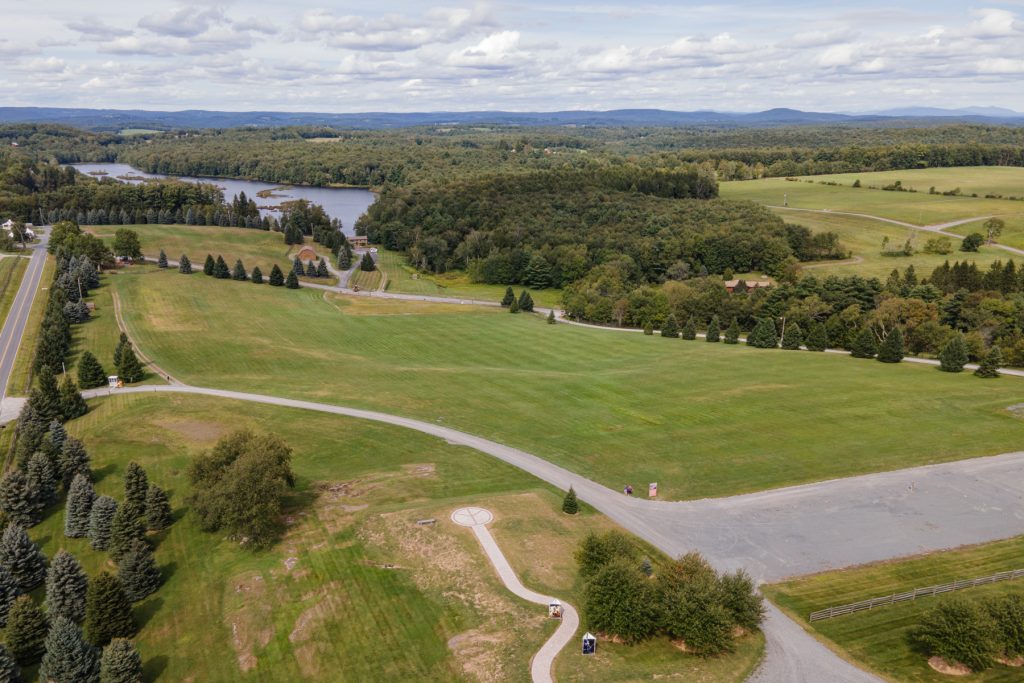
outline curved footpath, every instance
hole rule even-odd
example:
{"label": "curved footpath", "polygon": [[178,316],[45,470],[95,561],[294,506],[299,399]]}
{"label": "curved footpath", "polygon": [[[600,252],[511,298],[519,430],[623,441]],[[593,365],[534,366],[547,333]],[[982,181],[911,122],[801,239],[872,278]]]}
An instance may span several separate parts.
{"label": "curved footpath", "polygon": [[[486,525],[493,520],[493,515],[487,510],[480,508],[462,508],[452,512],[451,519],[457,524],[471,528],[496,571],[508,590],[517,596],[532,603],[547,606],[554,598],[537,593],[526,588],[521,582],[494,539]],[[569,643],[579,626],[579,617],[575,609],[567,603],[560,601],[563,609],[561,622],[555,632],[534,656],[531,662],[531,678],[534,683],[553,683],[552,669],[556,656]]]}

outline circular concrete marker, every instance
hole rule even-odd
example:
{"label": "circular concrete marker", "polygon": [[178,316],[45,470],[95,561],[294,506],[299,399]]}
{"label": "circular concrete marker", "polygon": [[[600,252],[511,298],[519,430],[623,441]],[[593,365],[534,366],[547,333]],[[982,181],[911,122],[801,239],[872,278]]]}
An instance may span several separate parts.
{"label": "circular concrete marker", "polygon": [[485,509],[477,507],[468,507],[455,510],[451,515],[452,521],[462,526],[470,527],[489,524],[493,519],[493,514],[489,511]]}

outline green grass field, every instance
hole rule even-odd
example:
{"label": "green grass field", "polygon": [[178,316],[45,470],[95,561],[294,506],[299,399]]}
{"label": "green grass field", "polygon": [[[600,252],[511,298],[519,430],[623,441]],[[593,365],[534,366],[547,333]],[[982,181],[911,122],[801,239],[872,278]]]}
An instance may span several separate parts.
{"label": "green grass field", "polygon": [[[90,414],[69,424],[69,431],[83,439],[92,454],[99,492],[122,498],[123,470],[132,459],[170,493],[177,523],[158,537],[157,559],[167,580],[161,590],[136,606],[136,618],[144,626],[136,639],[146,665],[146,680],[465,680],[478,673],[512,681],[527,681],[529,659],[553,629],[540,608],[511,597],[490,569],[472,533],[447,521],[451,510],[467,504],[486,505],[496,513],[493,533],[528,586],[578,601],[578,584],[571,551],[587,531],[612,528],[610,521],[586,508],[575,518],[560,513],[561,493],[513,468],[474,452],[407,430],[339,417],[203,397],[124,395],[92,401]],[[298,477],[284,536],[273,549],[253,554],[216,534],[201,532],[183,507],[189,487],[184,473],[188,459],[226,433],[242,426],[276,433],[294,447],[293,469]],[[703,681],[740,681],[761,655],[762,637],[744,638],[736,655],[708,662],[679,653],[669,658],[665,649],[621,648],[608,652],[608,670],[642,676],[667,675],[681,667],[695,669]],[[76,555],[90,575],[109,567],[106,554],[90,550],[87,541],[62,536],[63,514],[55,508],[31,533],[49,557],[62,547]],[[563,657],[570,669],[579,656],[574,650]],[[416,519],[437,518],[436,526],[418,526]]]}
{"label": "green grass field", "polygon": [[352,274],[349,280],[349,287],[357,287],[361,290],[368,291],[376,291],[382,284],[384,276],[379,268],[372,271],[364,271],[357,268]]}
{"label": "green grass field", "polygon": [[[843,245],[852,252],[853,259],[848,261],[824,261],[811,264],[804,264],[805,272],[820,277],[832,275],[858,275],[866,277],[877,277],[884,281],[894,268],[904,271],[909,265],[913,265],[919,277],[927,277],[934,269],[945,261],[968,260],[976,262],[983,271],[995,260],[1007,261],[1015,256],[994,247],[982,246],[977,253],[967,253],[959,251],[960,239],[950,238],[954,251],[947,255],[926,254],[922,250],[927,240],[935,236],[923,231],[913,230],[874,220],[838,214],[821,214],[782,209],[774,211],[788,222],[801,224],[816,232],[832,231],[838,234]],[[916,253],[909,257],[890,257],[881,255],[881,245],[884,237],[888,237],[892,244],[902,245],[908,238],[912,238]]]}
{"label": "green grass field", "polygon": [[[806,577],[762,588],[767,596],[854,661],[866,664],[890,680],[936,682],[950,679],[928,668],[925,657],[911,649],[907,636],[919,622],[921,616],[948,596],[930,597],[811,623],[806,622],[810,612],[827,607],[955,580],[989,575],[1001,571],[1024,568],[1024,536],[1010,540]],[[968,589],[955,593],[957,597],[969,599],[1007,592],[1024,593],[1024,581],[1017,580]],[[1007,683],[1021,680],[1021,670],[1000,665],[966,680]]]}
{"label": "green grass field", "polygon": [[0,262],[0,321],[5,321],[15,298],[28,264],[28,259],[18,258],[2,258]]}
{"label": "green grass field", "polygon": [[988,194],[1024,199],[1024,167],[980,166],[897,170],[880,172],[836,174],[803,177],[807,179],[822,180],[851,186],[858,178],[863,185],[879,187],[891,185],[898,181],[906,188],[926,193],[933,187],[939,193],[960,189],[962,194],[970,195],[975,193],[982,197]]}
{"label": "green grass field", "polygon": [[190,383],[372,408],[437,422],[523,448],[615,488],[657,480],[665,497],[672,499],[725,495],[829,478],[1018,450],[1024,426],[1006,407],[1024,401],[1024,384],[1011,377],[988,381],[911,364],[894,366],[837,355],[761,350],[548,324],[538,315],[511,315],[499,309],[343,297],[312,290],[289,291],[149,269],[126,270],[112,281],[124,300],[127,322],[142,349],[169,372]]}

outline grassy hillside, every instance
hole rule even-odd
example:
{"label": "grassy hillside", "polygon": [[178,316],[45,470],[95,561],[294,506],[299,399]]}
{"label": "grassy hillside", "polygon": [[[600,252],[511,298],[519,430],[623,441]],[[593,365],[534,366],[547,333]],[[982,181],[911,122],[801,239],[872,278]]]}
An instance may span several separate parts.
{"label": "grassy hillside", "polygon": [[112,280],[125,303],[127,321],[142,349],[172,374],[190,383],[374,408],[430,420],[521,447],[616,488],[656,481],[667,499],[713,496],[1019,449],[1024,426],[1007,408],[1024,400],[1024,383],[1010,377],[990,382],[911,364],[894,366],[837,355],[761,350],[548,324],[539,316],[511,315],[504,310],[344,297],[307,289],[298,292],[135,267]]}

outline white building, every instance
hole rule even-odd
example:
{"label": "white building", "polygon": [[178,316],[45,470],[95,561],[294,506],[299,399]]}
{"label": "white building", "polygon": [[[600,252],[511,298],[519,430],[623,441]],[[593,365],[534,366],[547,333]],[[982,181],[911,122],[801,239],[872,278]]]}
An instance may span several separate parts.
{"label": "white building", "polygon": [[[13,239],[15,237],[13,230],[15,223],[13,219],[9,219],[3,223],[1,227],[6,231],[9,237]],[[34,239],[35,235],[34,231],[32,229],[32,224],[25,224],[25,236],[29,239]]]}

